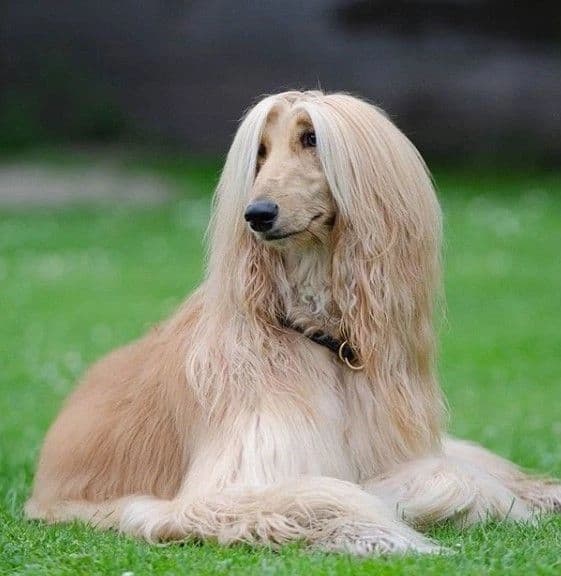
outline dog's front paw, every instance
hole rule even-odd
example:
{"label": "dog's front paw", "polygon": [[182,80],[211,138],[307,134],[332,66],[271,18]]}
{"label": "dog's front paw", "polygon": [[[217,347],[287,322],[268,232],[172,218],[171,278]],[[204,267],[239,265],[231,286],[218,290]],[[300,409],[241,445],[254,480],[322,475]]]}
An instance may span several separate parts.
{"label": "dog's front paw", "polygon": [[417,553],[440,553],[443,549],[415,531],[404,525],[396,524],[395,528],[391,528],[361,523],[353,523],[341,526],[326,535],[314,544],[314,548],[328,552],[343,553],[360,556]]}
{"label": "dog's front paw", "polygon": [[542,513],[561,513],[561,482],[549,479],[544,480],[536,479],[531,479],[514,486],[521,497],[529,503],[531,507]]}
{"label": "dog's front paw", "polygon": [[159,542],[181,540],[186,539],[190,534],[189,527],[182,525],[172,501],[156,499],[156,498],[139,496],[131,498],[123,508],[119,527],[120,531],[131,536],[142,538],[150,542]]}

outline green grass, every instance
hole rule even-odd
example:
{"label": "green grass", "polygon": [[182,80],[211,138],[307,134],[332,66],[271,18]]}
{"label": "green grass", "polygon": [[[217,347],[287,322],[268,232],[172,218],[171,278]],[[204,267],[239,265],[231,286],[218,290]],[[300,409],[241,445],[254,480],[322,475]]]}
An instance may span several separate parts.
{"label": "green grass", "polygon": [[[561,574],[561,518],[547,518],[537,527],[493,523],[462,532],[444,526],[431,534],[456,552],[448,556],[358,559],[308,552],[294,545],[277,552],[239,547],[224,549],[213,544],[158,547],[111,533],[98,533],[82,525],[48,527],[22,520],[22,505],[29,491],[39,445],[64,398],[88,364],[112,348],[141,334],[152,323],[169,313],[201,279],[203,251],[202,240],[210,200],[198,191],[167,206],[147,209],[40,211],[3,214],[0,219],[0,474],[0,574],[234,574],[423,574]],[[445,173],[437,176],[446,218],[446,258],[447,320],[442,329],[441,377],[450,405],[452,432],[478,441],[525,466],[561,476],[561,178],[557,175]],[[213,169],[195,171],[191,181],[189,165],[158,163],[151,168],[167,173],[190,189],[208,185],[215,179]]]}

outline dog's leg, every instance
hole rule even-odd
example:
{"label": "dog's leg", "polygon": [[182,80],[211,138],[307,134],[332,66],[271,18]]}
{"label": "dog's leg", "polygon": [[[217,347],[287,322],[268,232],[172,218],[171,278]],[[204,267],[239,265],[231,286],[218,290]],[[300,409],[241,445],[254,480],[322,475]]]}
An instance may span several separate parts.
{"label": "dog's leg", "polygon": [[378,499],[366,493],[354,484],[323,477],[302,479],[262,488],[231,487],[219,494],[195,497],[192,501],[183,497],[173,500],[134,496],[104,503],[64,502],[49,506],[41,506],[31,501],[26,508],[27,516],[54,522],[81,520],[101,528],[112,528],[153,541],[213,539],[223,544],[245,542],[275,546],[291,541],[303,541],[318,549],[362,555],[413,552],[438,552],[438,546],[394,517],[389,509]]}
{"label": "dog's leg", "polygon": [[536,478],[526,475],[513,464],[475,445],[455,440],[445,440],[444,454],[416,460],[403,464],[392,471],[365,483],[364,488],[379,497],[393,508],[398,517],[417,527],[423,527],[447,520],[463,526],[486,520],[503,520],[532,521],[536,512],[560,510],[561,486],[558,482]]}
{"label": "dog's leg", "polygon": [[319,549],[363,555],[408,552],[434,552],[439,548],[402,522],[398,521],[378,498],[369,495],[354,484],[323,477],[310,477],[260,488],[229,487],[219,494],[189,498],[184,496],[172,501],[149,499],[133,501],[124,508],[120,526],[123,531],[151,540],[202,539],[214,539],[223,544],[239,542],[257,543],[276,546],[290,541],[301,540]]}
{"label": "dog's leg", "polygon": [[546,513],[551,512],[561,513],[561,481],[553,478],[542,477],[526,473],[513,463],[497,455],[474,443],[447,437],[444,444],[444,452],[450,457],[468,462],[485,470],[494,477],[503,482],[515,495],[526,503],[535,511]]}

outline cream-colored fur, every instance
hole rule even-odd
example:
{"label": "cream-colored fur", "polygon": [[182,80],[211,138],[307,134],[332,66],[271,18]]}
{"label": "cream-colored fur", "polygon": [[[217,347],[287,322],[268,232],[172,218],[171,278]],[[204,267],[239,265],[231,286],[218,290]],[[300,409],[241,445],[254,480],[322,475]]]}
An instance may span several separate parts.
{"label": "cream-colored fur", "polygon": [[[560,511],[561,489],[556,481],[529,477],[513,465],[479,447],[443,437],[441,394],[434,371],[433,305],[439,290],[440,211],[425,165],[413,145],[378,109],[349,95],[289,92],[262,99],[245,117],[232,144],[215,197],[208,268],[204,282],[171,319],[135,343],[114,352],[94,366],[67,403],[47,436],[39,463],[33,494],[25,509],[29,517],[55,522],[77,519],[154,540],[214,538],[223,543],[246,542],[275,545],[298,539],[323,549],[360,554],[439,550],[416,530],[447,519],[463,525],[490,518],[530,520],[536,512]],[[365,369],[352,372],[329,351],[281,323],[283,317],[308,333],[320,329],[351,343]],[[267,199],[280,208],[273,234],[250,231],[242,216],[249,202]],[[310,145],[309,132],[316,134],[317,146]]]}

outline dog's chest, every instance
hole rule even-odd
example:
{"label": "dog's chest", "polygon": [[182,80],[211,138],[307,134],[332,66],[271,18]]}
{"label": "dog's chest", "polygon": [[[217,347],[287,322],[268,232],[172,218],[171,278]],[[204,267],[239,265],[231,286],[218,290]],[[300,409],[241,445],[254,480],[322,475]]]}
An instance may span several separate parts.
{"label": "dog's chest", "polygon": [[240,480],[258,484],[265,484],[302,475],[316,475],[352,479],[344,443],[344,436],[342,407],[336,397],[318,397],[313,399],[313,415],[308,408],[303,409],[289,401],[283,405],[272,406],[248,416],[247,420],[246,437],[240,458]]}
{"label": "dog's chest", "polygon": [[[288,381],[286,390],[278,390],[262,397],[257,405],[249,404],[227,412],[219,423],[207,425],[201,432],[200,452],[192,461],[189,483],[193,488],[205,491],[222,488],[229,485],[265,486],[277,482],[302,476],[328,476],[351,481],[356,480],[356,475],[345,438],[345,407],[337,378],[338,371],[331,360],[330,352],[310,342],[304,355],[308,365],[301,375],[301,381],[291,389]],[[294,396],[294,390],[297,386],[306,390],[305,396]]]}

